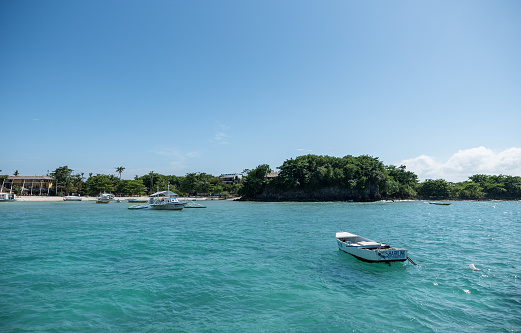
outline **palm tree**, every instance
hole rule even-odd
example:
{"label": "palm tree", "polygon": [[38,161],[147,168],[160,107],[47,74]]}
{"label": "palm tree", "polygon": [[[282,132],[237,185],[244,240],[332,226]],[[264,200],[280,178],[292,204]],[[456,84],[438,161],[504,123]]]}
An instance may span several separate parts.
{"label": "palm tree", "polygon": [[119,173],[120,178],[121,180],[121,175],[122,173],[125,169],[125,167],[119,166],[121,167],[116,167],[116,172]]}

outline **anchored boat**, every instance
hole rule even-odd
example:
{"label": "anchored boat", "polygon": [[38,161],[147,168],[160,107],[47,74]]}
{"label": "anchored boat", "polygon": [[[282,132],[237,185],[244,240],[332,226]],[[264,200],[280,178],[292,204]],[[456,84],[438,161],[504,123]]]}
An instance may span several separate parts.
{"label": "anchored boat", "polygon": [[63,199],[65,201],[82,201],[82,197],[78,196],[74,196],[70,195],[72,196],[64,196]]}
{"label": "anchored boat", "polygon": [[184,208],[184,204],[178,201],[177,197],[179,196],[176,193],[172,192],[168,189],[167,191],[163,191],[155,193],[150,196],[150,200],[148,206],[150,209],[163,210],[181,210]]}
{"label": "anchored boat", "polygon": [[205,208],[207,207],[198,203],[187,201],[181,203],[184,205],[184,208]]}
{"label": "anchored boat", "polygon": [[394,248],[387,244],[377,242],[357,235],[346,232],[336,232],[336,238],[339,249],[356,257],[357,259],[368,262],[383,262],[406,261],[408,258],[408,250],[404,248]]}
{"label": "anchored boat", "polygon": [[133,205],[129,207],[127,208],[129,209],[146,209],[150,206],[146,205]]}
{"label": "anchored boat", "polygon": [[131,203],[147,203],[148,201],[149,200],[133,199],[128,199],[128,202]]}
{"label": "anchored boat", "polygon": [[17,200],[16,198],[16,194],[12,193],[0,192],[0,202],[13,202]]}

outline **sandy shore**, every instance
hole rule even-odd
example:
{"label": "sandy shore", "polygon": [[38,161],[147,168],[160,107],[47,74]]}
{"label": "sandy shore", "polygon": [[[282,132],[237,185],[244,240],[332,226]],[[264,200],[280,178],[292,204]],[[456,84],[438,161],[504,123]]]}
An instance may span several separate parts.
{"label": "sandy shore", "polygon": [[[63,201],[63,197],[55,196],[16,196],[17,201],[36,202],[44,202],[59,201]],[[219,198],[207,197],[179,197],[179,201],[194,201],[215,200]],[[140,197],[135,196],[131,197],[115,197],[116,201],[118,199],[122,201],[126,201],[129,199],[147,200],[150,198],[147,196],[142,196]],[[83,196],[85,197],[81,197],[83,201],[95,201],[98,197]],[[233,200],[238,197],[230,197],[225,200]]]}

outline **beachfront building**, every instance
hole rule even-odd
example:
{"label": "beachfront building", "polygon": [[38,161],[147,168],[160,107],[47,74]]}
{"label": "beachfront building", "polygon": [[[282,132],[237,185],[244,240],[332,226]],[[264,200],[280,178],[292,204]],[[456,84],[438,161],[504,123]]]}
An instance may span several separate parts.
{"label": "beachfront building", "polygon": [[279,176],[280,172],[276,172],[272,170],[270,170],[270,172],[266,174],[265,179],[267,180],[271,180],[277,178]]}
{"label": "beachfront building", "polygon": [[2,187],[3,192],[9,191],[11,193],[15,192],[16,189],[20,190],[23,195],[49,195],[50,191],[53,186],[53,178],[49,176],[10,176],[2,181]]}
{"label": "beachfront building", "polygon": [[242,174],[236,173],[232,174],[224,174],[220,176],[220,177],[223,182],[223,183],[232,185],[238,183],[240,183],[242,179]]}

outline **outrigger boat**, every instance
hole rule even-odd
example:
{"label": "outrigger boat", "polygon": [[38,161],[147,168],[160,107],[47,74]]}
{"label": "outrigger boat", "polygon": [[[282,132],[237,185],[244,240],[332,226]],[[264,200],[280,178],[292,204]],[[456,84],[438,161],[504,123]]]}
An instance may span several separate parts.
{"label": "outrigger boat", "polygon": [[104,204],[108,204],[109,202],[114,200],[114,195],[109,193],[100,193],[100,194],[97,198],[96,203]]}
{"label": "outrigger boat", "polygon": [[184,208],[205,208],[207,207],[198,203],[192,202],[182,202],[184,206]]}
{"label": "outrigger boat", "polygon": [[133,199],[128,199],[128,202],[131,203],[147,203],[148,201],[149,200]]}
{"label": "outrigger boat", "polygon": [[114,200],[115,196],[113,194],[109,193],[100,193],[100,194],[97,199],[101,201],[110,201]]}
{"label": "outrigger boat", "polygon": [[404,248],[395,248],[383,243],[376,242],[372,240],[353,234],[346,232],[336,232],[336,238],[339,249],[355,257],[360,260],[367,262],[385,262],[406,261],[408,258],[408,250]]}
{"label": "outrigger boat", "polygon": [[17,200],[16,198],[16,194],[12,193],[0,192],[0,202],[13,202]]}
{"label": "outrigger boat", "polygon": [[74,196],[70,195],[72,196],[64,196],[63,199],[65,201],[82,201],[82,197],[78,196]]}
{"label": "outrigger boat", "polygon": [[169,190],[169,183],[167,191],[162,191],[152,194],[150,198],[148,206],[150,209],[161,210],[181,210],[184,208],[184,204],[178,201],[177,194]]}

